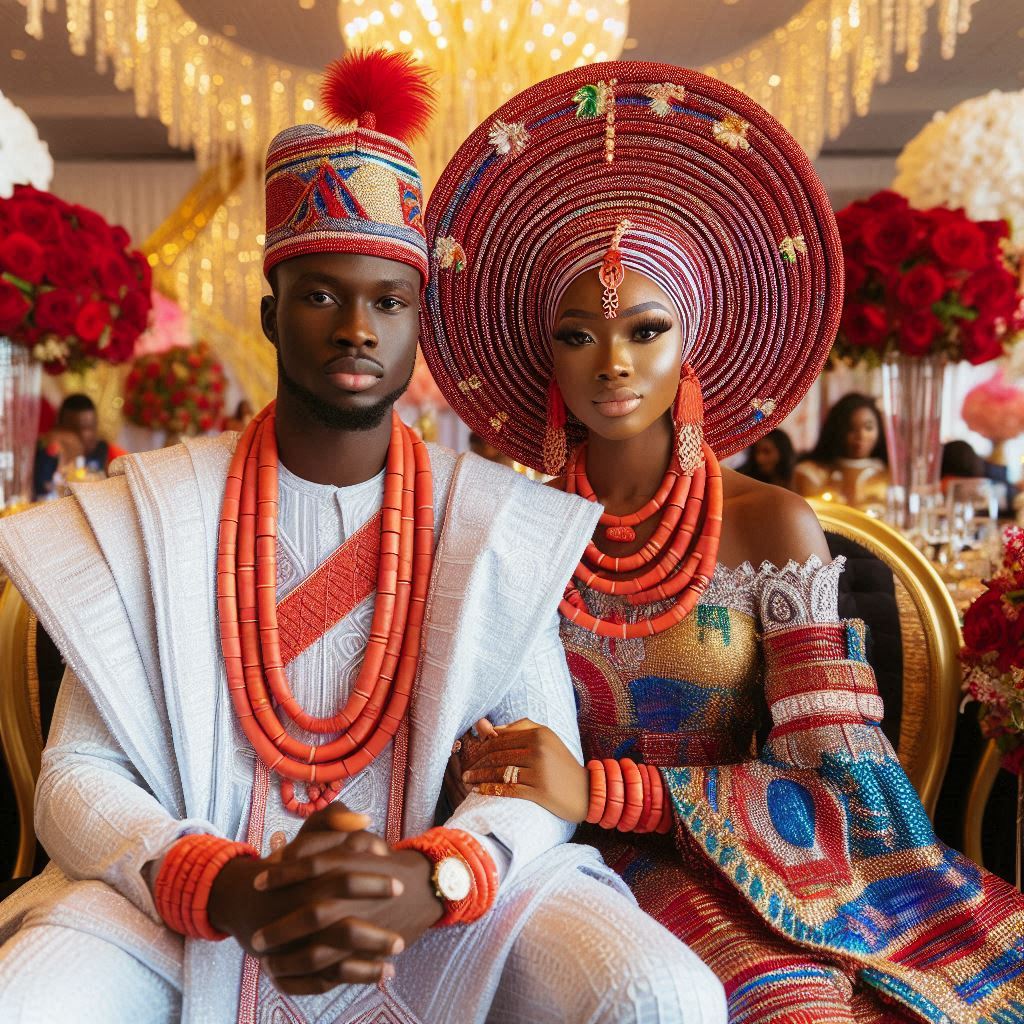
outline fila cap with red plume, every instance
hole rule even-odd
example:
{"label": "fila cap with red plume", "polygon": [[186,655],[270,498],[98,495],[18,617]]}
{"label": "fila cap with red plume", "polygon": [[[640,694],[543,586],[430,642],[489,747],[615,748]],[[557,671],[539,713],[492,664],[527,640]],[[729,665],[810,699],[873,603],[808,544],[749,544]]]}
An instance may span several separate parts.
{"label": "fila cap with red plume", "polygon": [[314,252],[356,253],[383,257],[416,267],[426,284],[428,269],[421,178],[407,143],[426,130],[436,102],[427,71],[405,54],[374,51],[351,53],[327,68],[320,99],[334,130],[313,124],[296,125],[279,133],[269,145],[266,163],[266,231],[264,269],[266,275],[280,261]]}

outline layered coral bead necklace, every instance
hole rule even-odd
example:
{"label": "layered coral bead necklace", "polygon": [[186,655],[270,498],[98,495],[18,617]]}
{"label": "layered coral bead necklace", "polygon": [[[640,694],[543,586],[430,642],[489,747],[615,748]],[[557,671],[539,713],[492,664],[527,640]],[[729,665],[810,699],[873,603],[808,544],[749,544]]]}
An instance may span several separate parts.
{"label": "layered coral bead necklace", "polygon": [[[691,612],[708,586],[715,571],[721,532],[723,497],[721,469],[711,447],[703,443],[704,463],[691,475],[680,472],[674,461],[654,496],[641,509],[624,515],[602,514],[600,522],[608,539],[626,541],[635,539],[634,527],[657,516],[661,517],[649,540],[635,554],[617,557],[601,552],[595,543],[590,541],[559,606],[564,618],[600,636],[621,639],[651,636],[673,627]],[[629,622],[599,618],[588,611],[578,585],[604,594],[625,596],[631,605],[638,606],[671,600],[670,607],[656,615]],[[566,474],[564,489],[594,502],[598,500],[586,476],[586,445],[580,446],[570,459]]]}
{"label": "layered coral bead necklace", "polygon": [[[390,744],[406,714],[417,668],[424,611],[432,565],[434,537],[433,489],[429,455],[421,439],[394,414],[385,474],[375,603],[369,639],[358,677],[345,706],[334,715],[318,718],[302,709],[291,690],[283,668],[277,610],[278,453],[275,432],[275,407],[273,402],[253,420],[240,438],[229,469],[221,517],[218,549],[217,590],[221,642],[232,701],[242,729],[264,765],[281,776],[282,801],[290,811],[305,816],[328,805],[340,790],[342,781],[367,767]],[[321,744],[304,742],[288,734],[278,712],[305,731],[335,737]],[[294,782],[304,782],[308,799],[302,802],[295,795]]]}

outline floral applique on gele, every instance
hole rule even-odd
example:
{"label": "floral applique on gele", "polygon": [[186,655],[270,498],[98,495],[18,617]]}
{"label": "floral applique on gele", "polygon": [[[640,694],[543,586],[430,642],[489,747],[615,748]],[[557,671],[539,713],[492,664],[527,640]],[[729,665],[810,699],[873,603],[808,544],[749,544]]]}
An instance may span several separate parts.
{"label": "floral applique on gele", "polygon": [[652,84],[644,89],[644,95],[649,99],[652,112],[661,118],[673,113],[672,102],[682,103],[685,99],[686,91],[684,86],[671,83]]}
{"label": "floral applique on gele", "polygon": [[759,423],[774,413],[776,406],[776,400],[772,399],[753,399],[751,402],[751,407],[753,411],[753,418],[755,423]]}
{"label": "floral applique on gele", "polygon": [[513,158],[521,154],[527,147],[529,140],[529,134],[524,123],[518,122],[508,122],[498,119],[493,122],[488,134],[489,141],[498,155]]}
{"label": "floral applique on gele", "polygon": [[444,236],[437,239],[435,243],[434,252],[440,269],[453,269],[457,274],[465,269],[467,262],[466,254],[460,243],[453,236]]}
{"label": "floral applique on gele", "polygon": [[751,148],[747,136],[750,126],[748,122],[736,115],[730,115],[713,124],[713,132],[716,139],[719,143],[731,149],[747,151]]}
{"label": "floral applique on gele", "polygon": [[788,236],[782,239],[779,245],[779,251],[784,261],[790,264],[796,263],[798,256],[807,254],[808,250],[806,241],[802,233],[794,236]]}

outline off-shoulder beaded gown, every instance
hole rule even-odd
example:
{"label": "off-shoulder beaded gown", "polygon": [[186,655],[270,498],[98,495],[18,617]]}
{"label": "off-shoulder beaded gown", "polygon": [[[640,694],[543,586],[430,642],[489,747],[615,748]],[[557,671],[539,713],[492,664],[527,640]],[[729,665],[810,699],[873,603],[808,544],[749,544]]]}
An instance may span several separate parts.
{"label": "off-shoulder beaded gown", "polygon": [[[914,1020],[985,1024],[1024,1022],[1024,903],[1016,890],[937,841],[925,811],[881,729],[882,707],[866,657],[863,625],[838,619],[837,600],[842,558],[826,566],[814,557],[804,565],[720,568],[695,611],[672,629],[648,639],[607,640],[563,620],[562,635],[575,687],[586,758],[628,757],[661,768],[674,802],[675,828],[671,835],[628,835],[587,827],[584,835],[626,879],[644,908],[688,944],[714,969],[726,986],[732,1024],[838,1024]],[[605,618],[635,618],[660,611],[580,588],[589,609]],[[759,752],[756,735],[761,724],[772,727]]]}

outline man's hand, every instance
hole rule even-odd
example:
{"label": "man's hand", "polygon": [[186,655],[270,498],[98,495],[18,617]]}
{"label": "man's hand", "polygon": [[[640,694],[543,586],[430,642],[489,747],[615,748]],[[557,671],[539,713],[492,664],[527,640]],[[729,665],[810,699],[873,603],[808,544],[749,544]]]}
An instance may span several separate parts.
{"label": "man's hand", "polygon": [[403,892],[407,867],[396,873],[395,856],[380,837],[364,831],[370,820],[337,803],[309,817],[295,839],[275,855],[261,860],[234,858],[218,874],[211,891],[208,912],[213,926],[234,936],[246,951],[258,957],[279,990],[294,995],[326,992],[339,984],[371,984],[395,972],[387,958],[401,952],[407,942],[399,931],[379,920]]}

